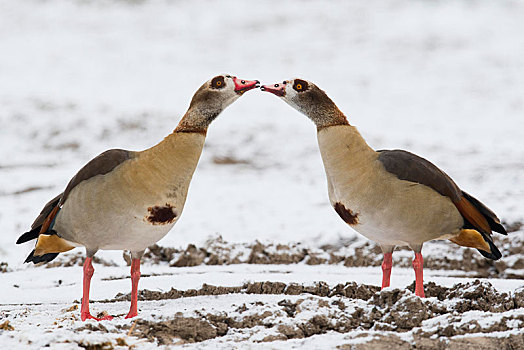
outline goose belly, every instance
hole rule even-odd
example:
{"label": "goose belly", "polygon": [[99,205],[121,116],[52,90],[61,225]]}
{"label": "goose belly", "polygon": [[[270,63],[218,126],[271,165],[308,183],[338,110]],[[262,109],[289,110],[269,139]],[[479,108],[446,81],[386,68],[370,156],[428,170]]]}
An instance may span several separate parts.
{"label": "goose belly", "polygon": [[347,184],[343,185],[331,183],[329,196],[332,205],[339,215],[343,219],[355,230],[369,239],[384,245],[408,245],[421,244],[429,240],[450,238],[458,233],[463,224],[463,220],[460,214],[450,199],[439,194],[426,186],[399,180],[397,184],[389,184],[383,180],[368,186],[356,187]]}

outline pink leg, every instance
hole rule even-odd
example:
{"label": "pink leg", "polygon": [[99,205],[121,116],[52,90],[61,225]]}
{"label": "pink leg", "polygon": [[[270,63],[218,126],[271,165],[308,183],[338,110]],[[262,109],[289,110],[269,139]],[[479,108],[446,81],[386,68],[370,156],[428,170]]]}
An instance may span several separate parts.
{"label": "pink leg", "polygon": [[424,293],[423,280],[423,259],[422,255],[419,251],[418,253],[415,253],[415,258],[413,261],[413,267],[415,271],[416,280],[415,293],[418,296],[423,298],[425,297]]}
{"label": "pink leg", "polygon": [[390,286],[390,278],[392,266],[392,253],[384,253],[384,256],[382,266],[383,276],[382,285],[382,289],[383,289]]}
{"label": "pink leg", "polygon": [[105,316],[102,318],[97,318],[91,315],[89,309],[89,300],[90,282],[94,272],[94,269],[92,265],[92,258],[87,257],[84,263],[83,268],[83,293],[81,309],[81,320],[84,321],[87,319],[94,319],[98,321],[103,320],[111,320],[113,316]]}
{"label": "pink leg", "polygon": [[134,317],[138,315],[137,310],[138,283],[141,275],[140,270],[140,259],[132,259],[131,270],[132,289],[131,296],[131,305],[130,310],[126,318],[130,318]]}

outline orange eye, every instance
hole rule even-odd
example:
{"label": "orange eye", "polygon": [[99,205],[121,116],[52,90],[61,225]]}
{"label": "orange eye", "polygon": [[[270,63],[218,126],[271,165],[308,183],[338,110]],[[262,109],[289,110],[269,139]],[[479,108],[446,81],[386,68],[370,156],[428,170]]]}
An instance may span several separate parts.
{"label": "orange eye", "polygon": [[222,85],[222,82],[218,81],[219,82],[216,82],[217,87],[218,86]]}
{"label": "orange eye", "polygon": [[301,90],[302,89],[302,85],[301,84],[297,84],[296,87],[297,90]]}

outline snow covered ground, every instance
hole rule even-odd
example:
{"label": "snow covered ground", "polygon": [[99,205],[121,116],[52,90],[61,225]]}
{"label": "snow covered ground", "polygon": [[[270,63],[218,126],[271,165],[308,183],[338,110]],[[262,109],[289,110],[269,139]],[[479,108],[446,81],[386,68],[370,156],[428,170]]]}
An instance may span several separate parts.
{"label": "snow covered ground", "polygon": [[[404,148],[431,160],[449,174],[465,190],[479,198],[516,230],[500,243],[506,255],[501,263],[482,266],[480,254],[440,242],[428,243],[424,247],[426,265],[440,261],[426,272],[426,280],[451,289],[454,283],[472,283],[472,277],[488,277],[497,292],[518,295],[524,276],[524,232],[517,223],[524,221],[524,39],[524,3],[517,1],[310,1],[281,1],[247,2],[225,1],[0,1],[0,228],[0,272],[0,324],[8,320],[14,330],[0,330],[0,342],[16,347],[52,345],[69,349],[75,343],[110,342],[114,347],[122,333],[128,344],[146,348],[154,346],[148,342],[115,330],[131,323],[123,320],[102,324],[110,330],[79,329],[78,311],[66,311],[81,295],[81,270],[78,266],[46,268],[21,264],[32,247],[13,245],[19,234],[26,231],[44,204],[62,190],[80,166],[109,147],[138,150],[152,146],[175,128],[196,89],[211,76],[226,72],[267,84],[298,76],[315,82],[328,93],[373,147],[380,149]],[[211,125],[202,159],[195,174],[182,219],[158,245],[184,249],[189,243],[201,247],[219,234],[232,247],[254,243],[291,245],[299,241],[305,249],[330,255],[324,246],[335,246],[340,254],[346,244],[348,256],[366,242],[338,218],[328,204],[325,180],[312,123],[273,96],[252,90],[231,106]],[[310,285],[320,280],[331,286],[351,281],[377,286],[380,279],[379,255],[370,252],[371,259],[360,265],[348,258],[339,263],[305,260],[267,264],[245,261],[240,265],[171,267],[168,263],[145,262],[140,288],[152,291],[199,289],[203,283],[232,287],[259,280]],[[288,295],[234,294],[169,300],[164,304],[147,300],[139,303],[143,321],[166,320],[178,311],[191,318],[200,306],[209,312],[235,317],[233,304],[262,302],[272,313]],[[98,252],[98,257],[114,266],[95,265],[92,300],[110,299],[129,290],[128,269],[119,252]],[[328,347],[377,340],[375,334],[330,330],[300,339],[258,344],[262,347]],[[256,339],[250,329],[207,340],[192,346],[246,347]],[[391,283],[401,290],[412,282],[412,272],[407,267],[409,252],[398,251]],[[507,332],[490,334],[503,337],[514,331],[521,336],[522,306],[485,317],[512,318]],[[94,308],[124,314],[127,303],[94,303]],[[421,323],[402,340],[416,343],[416,329],[432,328]],[[467,260],[467,272],[460,276],[460,261]],[[346,303],[360,303],[349,297]]]}

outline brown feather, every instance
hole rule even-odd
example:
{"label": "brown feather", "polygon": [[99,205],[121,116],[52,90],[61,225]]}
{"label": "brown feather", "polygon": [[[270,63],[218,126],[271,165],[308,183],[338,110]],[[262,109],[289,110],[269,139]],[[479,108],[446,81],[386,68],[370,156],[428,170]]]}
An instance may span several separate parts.
{"label": "brown feather", "polygon": [[483,233],[488,234],[492,233],[490,226],[488,222],[482,213],[470,202],[464,197],[461,197],[459,201],[455,201],[453,202],[463,217],[467,220],[478,230]]}
{"label": "brown feather", "polygon": [[63,194],[64,193],[61,193],[55,197],[47,203],[41,211],[40,213],[31,226],[31,229],[34,229],[42,225],[45,220],[52,210],[59,202]]}
{"label": "brown feather", "polygon": [[46,218],[44,221],[40,230],[40,234],[47,232],[59,209],[59,207],[58,205],[54,207],[51,212]]}

